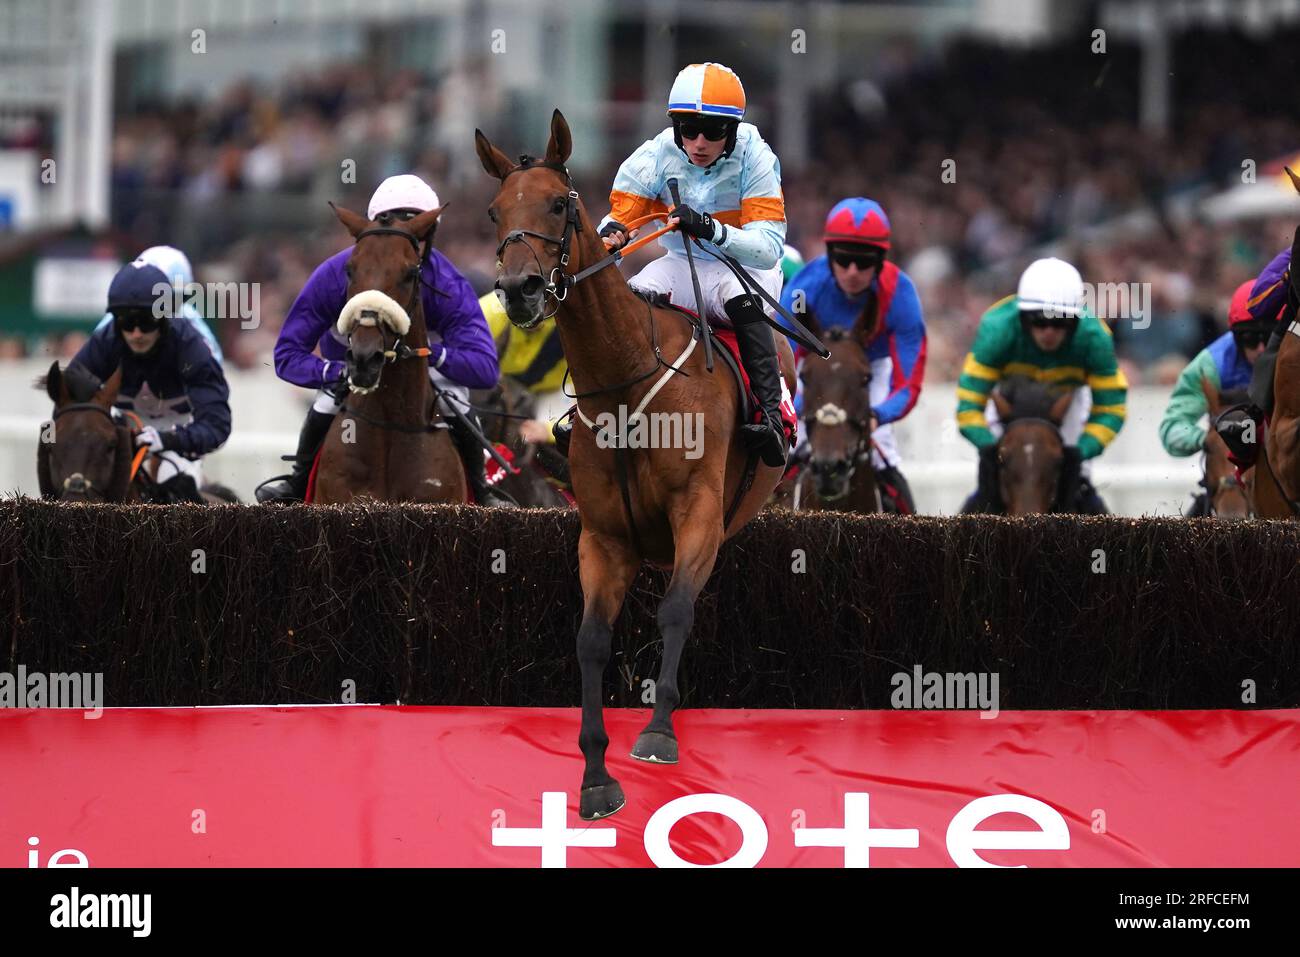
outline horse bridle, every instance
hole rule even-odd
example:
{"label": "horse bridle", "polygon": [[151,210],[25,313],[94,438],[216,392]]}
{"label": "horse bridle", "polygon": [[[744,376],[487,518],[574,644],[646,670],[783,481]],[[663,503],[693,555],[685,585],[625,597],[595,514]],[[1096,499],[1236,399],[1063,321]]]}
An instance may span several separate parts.
{"label": "horse bridle", "polygon": [[1213,514],[1215,508],[1214,501],[1217,496],[1234,489],[1241,495],[1245,502],[1248,517],[1254,517],[1254,508],[1244,484],[1240,481],[1235,473],[1228,473],[1223,475],[1212,485],[1203,477],[1201,484],[1206,488],[1208,499],[1208,506]]}
{"label": "horse bridle", "polygon": [[[996,447],[998,452],[997,459],[997,464],[999,472],[1003,465],[1001,453],[1003,444],[1006,440],[1011,426],[1018,424],[1036,424],[1048,427],[1057,438],[1064,450],[1065,442],[1059,424],[1051,419],[1039,416],[1021,416],[1003,421],[1003,434],[998,440]],[[1058,487],[1052,498],[1052,507],[1056,508],[1059,503],[1061,490],[1059,486],[1061,481],[1060,466],[1058,466],[1057,483]]]}
{"label": "horse bridle", "polygon": [[[443,292],[423,278],[423,266],[428,257],[432,239],[432,229],[423,244],[409,231],[394,227],[381,225],[363,230],[356,235],[354,245],[367,236],[376,235],[395,235],[403,237],[412,245],[417,255],[416,273],[411,296],[403,308],[409,317],[418,301],[422,286],[427,287],[436,293]],[[395,341],[392,346],[388,345],[387,330],[378,324],[378,315],[371,310],[363,310],[358,321],[359,325],[377,325],[385,346],[382,354],[385,364],[404,359],[416,357],[426,357],[431,353],[427,347],[412,348],[402,341],[401,336],[394,332]],[[365,395],[378,388],[382,373],[382,366],[374,386],[365,389],[353,388],[349,375],[348,384],[349,390]],[[351,332],[348,336],[349,347],[345,355],[351,357]]]}
{"label": "horse bridle", "polygon": [[[129,426],[120,422],[113,415],[111,410],[95,402],[79,402],[67,404],[56,409],[51,417],[51,422],[56,421],[61,416],[69,412],[80,411],[93,411],[105,416],[115,430],[126,429],[130,432]],[[68,491],[73,479],[80,476],[85,493],[94,489],[94,483],[79,473],[74,473],[63,480],[62,486],[64,491]],[[140,447],[132,464],[128,484],[136,478],[137,474],[144,474],[139,472],[139,465],[147,451],[147,447]]]}
{"label": "horse bridle", "polygon": [[525,154],[520,156],[520,163],[502,177],[502,184],[513,173],[539,168],[547,168],[562,174],[565,178],[567,192],[564,230],[560,236],[547,235],[533,230],[515,229],[508,232],[498,246],[496,252],[497,269],[502,269],[501,256],[508,246],[516,242],[522,243],[533,257],[538,267],[538,275],[546,276],[546,271],[535,248],[525,237],[531,236],[559,247],[559,260],[546,278],[543,293],[555,300],[554,310],[543,315],[539,322],[553,317],[573,286],[593,270],[585,271],[577,276],[568,273],[573,237],[582,229],[578,206],[579,193],[574,189],[571,176],[567,168],[558,164],[539,162]]}

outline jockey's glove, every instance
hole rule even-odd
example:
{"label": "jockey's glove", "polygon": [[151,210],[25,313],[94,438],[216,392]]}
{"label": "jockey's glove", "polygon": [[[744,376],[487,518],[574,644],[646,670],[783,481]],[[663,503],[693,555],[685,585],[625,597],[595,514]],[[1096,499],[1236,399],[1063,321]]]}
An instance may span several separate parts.
{"label": "jockey's glove", "polygon": [[682,233],[707,241],[713,242],[718,232],[718,225],[712,217],[706,212],[697,211],[687,205],[683,204],[672,209],[669,214],[670,219],[674,217],[680,220],[679,228]]}
{"label": "jockey's glove", "polygon": [[134,439],[137,446],[147,446],[151,453],[157,454],[164,450],[165,447],[163,437],[155,427],[151,425],[143,427]]}
{"label": "jockey's glove", "polygon": [[611,220],[597,233],[601,239],[618,232],[627,233],[627,227],[617,221]]}
{"label": "jockey's glove", "polygon": [[[346,374],[346,366],[341,363],[337,363],[331,360],[326,362],[322,389],[334,399],[336,403],[341,403],[347,395],[349,391]],[[337,374],[338,378],[329,378],[331,367],[339,364],[343,367]]]}

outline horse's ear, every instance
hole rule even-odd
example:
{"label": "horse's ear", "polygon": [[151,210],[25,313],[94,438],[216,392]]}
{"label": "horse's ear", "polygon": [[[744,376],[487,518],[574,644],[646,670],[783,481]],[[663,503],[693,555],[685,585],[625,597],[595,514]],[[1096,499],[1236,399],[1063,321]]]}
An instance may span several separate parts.
{"label": "horse's ear", "polygon": [[475,134],[476,151],[485,170],[488,174],[500,180],[504,179],[514,165],[504,153],[494,146],[480,130],[476,129]]}
{"label": "horse's ear", "polygon": [[1207,401],[1210,414],[1213,415],[1217,413],[1220,403],[1220,394],[1205,375],[1202,375],[1200,379],[1200,387]]}
{"label": "horse's ear", "polygon": [[117,397],[121,382],[122,372],[120,365],[109,378],[92,397],[91,401],[110,409]]}
{"label": "horse's ear", "polygon": [[1011,417],[1013,408],[1012,403],[999,389],[993,391],[991,398],[995,406],[1000,420],[1004,422],[1009,421]]}
{"label": "horse's ear", "polygon": [[1291,182],[1297,193],[1300,193],[1300,175],[1298,175],[1289,167],[1284,167],[1285,170]]}
{"label": "horse's ear", "polygon": [[1053,402],[1049,412],[1049,419],[1059,425],[1064,418],[1074,397],[1074,390],[1069,390],[1064,392]]}
{"label": "horse's ear", "polygon": [[558,107],[553,113],[551,124],[551,136],[547,148],[545,159],[547,163],[563,166],[571,154],[572,148],[572,137],[568,124]]}
{"label": "horse's ear", "polygon": [[62,373],[57,360],[52,363],[49,371],[43,378],[44,385],[48,395],[57,406],[68,402],[66,387],[63,381]]}
{"label": "horse's ear", "polygon": [[437,208],[421,213],[412,218],[405,224],[406,228],[410,229],[417,239],[423,241],[434,227],[439,216],[447,204]]}
{"label": "horse's ear", "polygon": [[354,238],[369,225],[369,221],[359,214],[330,202],[329,204],[337,217]]}

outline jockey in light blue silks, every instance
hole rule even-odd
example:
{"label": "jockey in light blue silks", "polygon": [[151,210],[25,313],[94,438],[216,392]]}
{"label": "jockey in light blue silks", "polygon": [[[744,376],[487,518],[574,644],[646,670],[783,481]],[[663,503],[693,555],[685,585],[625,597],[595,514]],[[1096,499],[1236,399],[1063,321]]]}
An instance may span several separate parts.
{"label": "jockey in light blue silks", "polygon": [[[619,249],[638,231],[624,225],[654,212],[679,221],[679,231],[732,256],[774,300],[780,296],[786,222],[779,161],[754,125],[742,122],[746,104],[743,86],[734,72],[718,63],[697,63],[684,68],[673,83],[666,108],[672,125],[641,146],[620,165],[610,196],[611,211],[597,227],[607,249]],[[742,425],[742,438],[769,466],[785,466],[788,442],[780,411],[783,389],[774,339],[763,311],[726,265],[709,255],[695,255],[695,267],[704,303],[696,303],[683,237],[673,230],[658,240],[666,252],[628,281],[640,292],[667,294],[672,302],[734,327],[741,359],[763,414],[763,423]],[[675,207],[666,181],[676,178],[682,204]],[[556,437],[562,449],[567,445],[568,428],[557,424]]]}

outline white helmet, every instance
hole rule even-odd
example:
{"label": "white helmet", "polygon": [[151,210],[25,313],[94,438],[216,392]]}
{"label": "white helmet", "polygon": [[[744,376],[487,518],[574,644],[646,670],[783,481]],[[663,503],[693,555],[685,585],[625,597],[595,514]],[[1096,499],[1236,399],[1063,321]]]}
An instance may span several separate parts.
{"label": "white helmet", "polygon": [[380,214],[398,209],[415,209],[424,212],[438,208],[441,204],[435,191],[419,177],[411,174],[402,174],[389,177],[382,182],[371,197],[367,212],[368,219],[374,221]]}
{"label": "white helmet", "polygon": [[1078,317],[1083,310],[1085,294],[1082,278],[1078,270],[1069,263],[1057,258],[1045,258],[1034,261],[1026,268],[1019,281],[1017,294],[1020,311],[1040,311],[1051,317]]}
{"label": "white helmet", "polygon": [[176,289],[181,290],[187,285],[193,282],[193,272],[191,264],[186,255],[178,249],[168,246],[153,246],[144,250],[133,263],[143,263],[155,266],[165,274]]}

